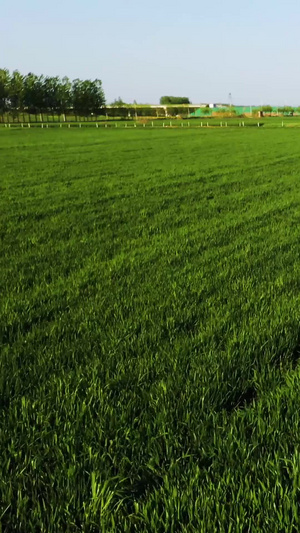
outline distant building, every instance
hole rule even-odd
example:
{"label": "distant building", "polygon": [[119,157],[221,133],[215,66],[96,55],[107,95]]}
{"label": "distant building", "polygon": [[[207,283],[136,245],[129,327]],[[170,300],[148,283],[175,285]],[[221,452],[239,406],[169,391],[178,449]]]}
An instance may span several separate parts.
{"label": "distant building", "polygon": [[219,103],[210,103],[209,106],[210,109],[219,108],[224,108],[229,107],[229,104]]}

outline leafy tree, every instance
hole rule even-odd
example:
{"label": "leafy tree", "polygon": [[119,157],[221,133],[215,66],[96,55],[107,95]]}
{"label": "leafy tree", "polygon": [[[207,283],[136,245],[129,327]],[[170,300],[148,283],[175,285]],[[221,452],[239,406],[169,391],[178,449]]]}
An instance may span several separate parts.
{"label": "leafy tree", "polygon": [[73,107],[76,113],[84,115],[86,111],[85,97],[83,84],[82,80],[78,79],[74,79],[72,83],[72,99]]}
{"label": "leafy tree", "polygon": [[126,107],[128,104],[125,103],[121,98],[120,96],[119,98],[114,100],[111,105],[115,107]]}
{"label": "leafy tree", "polygon": [[12,111],[16,113],[23,109],[24,99],[24,78],[16,69],[13,73],[10,79],[9,88],[9,106]]}
{"label": "leafy tree", "polygon": [[160,99],[160,104],[163,105],[168,105],[185,104],[189,104],[191,103],[188,97],[182,97],[166,96],[162,96]]}
{"label": "leafy tree", "polygon": [[265,105],[261,107],[261,111],[265,113],[269,113],[271,114],[273,110],[272,106],[269,105]]}
{"label": "leafy tree", "polygon": [[293,115],[294,111],[294,108],[290,106],[286,106],[285,108],[285,112],[288,114],[289,114]]}
{"label": "leafy tree", "polygon": [[56,109],[58,113],[63,113],[64,117],[64,121],[65,119],[65,115],[67,111],[71,108],[72,104],[72,84],[68,77],[63,77],[60,81],[59,85],[57,89],[57,107]]}
{"label": "leafy tree", "polygon": [[105,105],[105,98],[104,93],[102,87],[102,82],[97,79],[93,81],[89,80],[81,80],[77,79],[73,81],[72,88],[73,106],[76,112],[80,115],[87,115],[93,113],[100,114],[103,109]]}
{"label": "leafy tree", "polygon": [[10,77],[8,69],[0,69],[0,109],[3,113],[7,108],[8,104],[9,90],[10,81]]}
{"label": "leafy tree", "polygon": [[44,80],[43,76],[38,76],[30,72],[24,79],[24,106],[28,108],[28,110],[34,113],[40,112],[45,109],[44,84]]}
{"label": "leafy tree", "polygon": [[290,114],[292,115],[294,111],[294,108],[290,106],[283,106],[278,108],[278,112],[284,114]]}
{"label": "leafy tree", "polygon": [[60,79],[57,75],[56,77],[45,77],[43,84],[43,105],[44,109],[53,113],[58,110],[59,104],[59,95]]}

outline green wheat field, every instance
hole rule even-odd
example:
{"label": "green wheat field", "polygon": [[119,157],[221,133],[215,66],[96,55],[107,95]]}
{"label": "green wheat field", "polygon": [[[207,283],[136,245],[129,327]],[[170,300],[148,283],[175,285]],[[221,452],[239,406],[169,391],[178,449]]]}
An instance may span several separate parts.
{"label": "green wheat field", "polygon": [[300,529],[300,284],[300,133],[298,128],[263,128],[167,129],[0,129],[0,458],[0,531],[27,533],[107,532],[212,533],[297,533]]}

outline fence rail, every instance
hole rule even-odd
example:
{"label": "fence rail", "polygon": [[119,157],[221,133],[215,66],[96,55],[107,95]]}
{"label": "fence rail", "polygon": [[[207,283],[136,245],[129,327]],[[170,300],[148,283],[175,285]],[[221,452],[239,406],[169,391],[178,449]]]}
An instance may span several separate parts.
{"label": "fence rail", "polygon": [[243,121],[232,123],[234,122],[203,122],[199,123],[187,122],[167,121],[159,123],[155,121],[148,123],[135,123],[129,122],[102,123],[81,122],[75,123],[24,123],[0,123],[0,129],[79,129],[83,128],[88,129],[94,128],[109,129],[175,129],[195,129],[208,128],[212,129],[221,128],[249,128],[266,126],[269,128],[275,127],[300,128],[300,122],[296,123],[281,122],[276,124],[260,122],[249,122]]}

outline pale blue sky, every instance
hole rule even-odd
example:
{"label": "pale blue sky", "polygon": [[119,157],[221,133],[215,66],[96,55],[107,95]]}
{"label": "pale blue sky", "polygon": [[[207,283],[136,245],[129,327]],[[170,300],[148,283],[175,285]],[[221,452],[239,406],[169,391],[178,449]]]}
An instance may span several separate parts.
{"label": "pale blue sky", "polygon": [[234,104],[283,104],[300,105],[300,73],[299,62],[300,40],[300,2],[295,0],[230,0],[226,2],[195,0],[177,2],[169,0],[113,0],[109,2],[101,0],[0,0],[1,14],[0,47],[0,68],[18,69],[23,73],[34,72],[38,74],[67,75],[71,78],[98,78],[102,80],[108,103],[120,96],[126,102],[157,103],[161,95],[174,95],[187,96],[195,103],[206,102],[226,102],[231,92]]}

